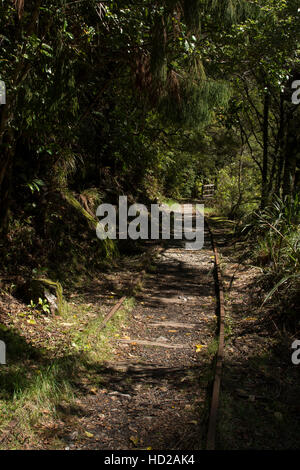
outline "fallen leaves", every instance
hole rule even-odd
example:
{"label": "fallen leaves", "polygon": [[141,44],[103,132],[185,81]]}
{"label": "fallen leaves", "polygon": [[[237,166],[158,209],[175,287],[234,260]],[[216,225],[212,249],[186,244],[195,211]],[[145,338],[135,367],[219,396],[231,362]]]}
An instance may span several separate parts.
{"label": "fallen leaves", "polygon": [[130,440],[134,445],[135,446],[137,447],[139,443],[139,438],[134,436],[132,436],[131,435]]}

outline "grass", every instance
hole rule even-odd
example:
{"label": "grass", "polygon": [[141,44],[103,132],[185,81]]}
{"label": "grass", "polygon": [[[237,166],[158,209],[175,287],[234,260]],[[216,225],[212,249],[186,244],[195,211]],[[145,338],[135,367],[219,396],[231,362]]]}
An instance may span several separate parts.
{"label": "grass", "polygon": [[[86,362],[96,362],[110,359],[112,355],[112,349],[110,345],[111,339],[115,338],[122,327],[125,326],[127,314],[133,307],[135,302],[134,298],[128,298],[124,303],[122,307],[108,323],[104,329],[102,329],[103,315],[96,315],[91,312],[89,306],[78,305],[75,311],[78,313],[72,316],[75,317],[75,324],[72,330],[72,346],[80,353],[86,353]],[[81,326],[85,320],[88,312],[89,313],[90,319],[82,330]]]}
{"label": "grass", "polygon": [[218,350],[219,344],[218,339],[216,338],[214,338],[208,345],[205,351],[206,355],[211,356],[211,357],[215,356]]}
{"label": "grass", "polygon": [[216,214],[216,209],[213,207],[209,207],[205,206],[204,209],[204,215],[207,216],[211,216]]}
{"label": "grass", "polygon": [[170,207],[173,205],[176,205],[180,203],[176,200],[169,198],[167,198],[162,201],[162,202]]}
{"label": "grass", "polygon": [[[37,432],[47,424],[47,426],[57,418],[57,407],[63,400],[71,403],[74,399],[74,390],[72,380],[76,362],[70,358],[65,360],[54,360],[52,364],[35,366],[31,363],[26,363],[26,368],[13,364],[5,367],[6,371],[1,373],[1,382],[5,384],[6,393],[10,388],[13,393],[4,395],[2,390],[0,401],[1,413],[1,436],[5,436],[8,431],[9,443],[9,449],[14,449],[22,448],[25,441],[34,445],[37,443]],[[7,449],[7,443],[5,439],[0,445],[0,449]]]}
{"label": "grass", "polygon": [[[105,329],[101,329],[104,314],[96,304],[86,304],[82,299],[78,299],[76,303],[68,303],[62,315],[58,317],[53,317],[47,328],[49,334],[54,336],[53,343],[50,347],[47,343],[48,335],[39,343],[38,347],[34,345],[34,339],[27,341],[16,331],[6,327],[2,328],[2,335],[7,345],[7,352],[8,364],[0,367],[0,437],[0,449],[24,449],[24,444],[31,448],[42,448],[46,445],[40,442],[43,434],[56,425],[59,415],[59,407],[63,404],[74,405],[74,400],[82,395],[82,384],[90,386],[101,384],[101,377],[97,371],[102,362],[111,359],[113,352],[112,340],[116,338],[121,327],[125,326],[128,313],[134,306],[134,298],[128,298],[122,307],[108,323]],[[55,338],[58,328],[60,335],[59,343]],[[61,336],[65,338],[62,343]]]}

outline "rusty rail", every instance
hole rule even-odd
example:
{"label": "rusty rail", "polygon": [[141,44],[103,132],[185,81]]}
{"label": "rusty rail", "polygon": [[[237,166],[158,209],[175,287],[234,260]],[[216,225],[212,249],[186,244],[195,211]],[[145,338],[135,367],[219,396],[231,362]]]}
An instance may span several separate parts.
{"label": "rusty rail", "polygon": [[119,310],[126,299],[128,297],[124,296],[115,304],[115,305],[109,312],[105,317],[100,327],[100,330],[104,329],[106,326],[108,322],[118,310]]}
{"label": "rusty rail", "polygon": [[207,439],[206,446],[206,450],[215,450],[215,445],[217,426],[217,419],[219,404],[222,369],[224,356],[224,334],[225,320],[224,297],[224,291],[221,272],[217,247],[210,226],[205,218],[206,225],[210,234],[215,260],[217,297],[218,301],[219,325],[219,343],[216,361],[215,371],[209,417]]}

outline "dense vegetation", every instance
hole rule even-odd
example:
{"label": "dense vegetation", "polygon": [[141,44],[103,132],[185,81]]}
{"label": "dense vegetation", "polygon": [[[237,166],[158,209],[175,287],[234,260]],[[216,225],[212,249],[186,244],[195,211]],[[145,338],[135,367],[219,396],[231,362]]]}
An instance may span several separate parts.
{"label": "dense vegetation", "polygon": [[[7,104],[1,106],[0,143],[1,148],[0,201],[0,227],[2,235],[2,251],[3,269],[15,268],[16,263],[31,269],[43,268],[58,271],[58,258],[63,272],[74,257],[69,247],[78,248],[85,225],[82,215],[88,216],[92,229],[96,205],[101,201],[115,202],[120,194],[130,195],[133,200],[150,201],[166,196],[174,198],[198,197],[203,183],[217,183],[217,203],[223,214],[236,218],[257,208],[263,209],[275,200],[294,202],[299,186],[299,106],[292,102],[293,84],[299,77],[299,14],[297,1],[212,1],[208,0],[149,2],[106,1],[50,2],[16,0],[1,2],[1,59],[0,79],[6,84]],[[113,254],[117,247],[93,240],[90,259],[97,250],[102,258]],[[80,220],[74,230],[74,217]]]}
{"label": "dense vegetation", "polygon": [[[77,275],[92,269],[104,269],[105,263],[130,247],[108,240],[100,242],[95,235],[96,209],[101,201],[116,204],[120,195],[127,195],[130,201],[149,203],[166,198],[181,200],[200,200],[203,184],[215,183],[216,189],[214,210],[235,222],[237,235],[248,240],[251,260],[262,267],[268,300],[281,293],[282,312],[293,310],[288,326],[299,329],[298,311],[300,264],[300,109],[294,84],[300,77],[300,16],[298,0],[164,0],[160,1],[92,0],[1,0],[0,5],[0,79],[6,85],[6,105],[0,105],[0,266],[1,289],[29,303],[32,291],[27,289],[32,279],[41,278],[56,285],[57,291],[73,282]],[[49,308],[42,298],[41,308]]]}

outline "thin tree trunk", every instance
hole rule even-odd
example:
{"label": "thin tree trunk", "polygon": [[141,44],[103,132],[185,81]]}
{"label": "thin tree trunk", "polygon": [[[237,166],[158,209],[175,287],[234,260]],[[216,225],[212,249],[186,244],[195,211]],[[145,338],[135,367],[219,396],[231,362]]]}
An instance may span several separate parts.
{"label": "thin tree trunk", "polygon": [[0,210],[0,233],[5,234],[7,230],[8,224],[8,218],[11,196],[11,188],[12,166],[13,144],[12,137],[12,133],[8,132],[2,140],[0,144]]}
{"label": "thin tree trunk", "polygon": [[300,114],[298,110],[291,114],[288,122],[286,142],[285,151],[285,165],[284,170],[283,183],[282,187],[283,197],[288,195],[292,195],[294,191],[296,170],[297,168],[297,159],[299,158],[300,150],[300,140],[298,134],[299,130]]}
{"label": "thin tree trunk", "polygon": [[268,200],[268,171],[269,137],[269,119],[270,97],[269,92],[270,91],[266,90],[264,100],[264,109],[263,132],[263,154],[262,177],[262,183],[261,202],[261,206],[262,210],[266,205]]}
{"label": "thin tree trunk", "polygon": [[280,196],[281,192],[282,177],[284,165],[284,146],[285,124],[285,111],[284,102],[285,102],[283,93],[281,93],[280,98],[280,120],[278,140],[279,140],[278,157],[278,166],[277,171],[276,186],[275,190],[277,195]]}

